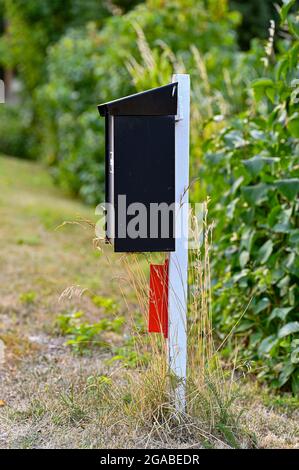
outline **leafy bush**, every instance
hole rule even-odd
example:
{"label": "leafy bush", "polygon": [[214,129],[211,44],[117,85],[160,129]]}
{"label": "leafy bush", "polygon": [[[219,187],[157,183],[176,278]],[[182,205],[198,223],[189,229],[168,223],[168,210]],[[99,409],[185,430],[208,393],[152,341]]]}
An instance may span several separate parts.
{"label": "leafy bush", "polygon": [[16,106],[11,106],[2,104],[0,107],[0,152],[4,154],[17,156],[23,158],[29,158],[32,141],[30,134],[28,131],[28,123],[30,119],[30,114],[23,109],[21,110]]}
{"label": "leafy bush", "polygon": [[[48,71],[49,82],[39,91],[40,110],[43,124],[43,153],[52,166],[56,180],[89,203],[99,203],[102,197],[104,176],[104,122],[97,116],[96,104],[135,92],[141,85],[145,88],[161,85],[169,81],[172,71],[181,69],[183,63],[198,76],[198,61],[202,60],[211,80],[211,85],[221,89],[227,94],[227,86],[223,78],[223,71],[228,69],[234,62],[237,51],[234,29],[240,17],[232,12],[228,12],[226,0],[210,0],[207,7],[203,1],[191,0],[148,0],[146,4],[139,6],[124,16],[116,16],[108,19],[104,28],[99,31],[95,25],[90,24],[86,30],[72,30],[49,50]],[[196,45],[197,54],[189,50],[192,44]],[[155,56],[156,62],[151,63],[151,54]],[[173,63],[174,52],[178,56]],[[206,109],[207,105],[203,103],[201,107]]]}
{"label": "leafy bush", "polygon": [[280,45],[281,53],[273,71],[269,65],[264,77],[253,81],[254,104],[252,109],[234,118],[212,139],[205,143],[205,162],[207,167],[204,177],[209,181],[208,192],[213,197],[213,211],[216,221],[216,246],[214,256],[214,270],[218,279],[215,286],[216,306],[214,313],[218,331],[221,338],[232,330],[242,345],[240,354],[245,360],[256,361],[260,377],[266,379],[276,387],[292,388],[294,394],[299,392],[299,232],[298,225],[299,161],[298,64],[299,38],[298,19],[293,15],[286,17],[288,8],[295,2],[289,2],[281,11],[282,23],[285,29],[287,20],[291,35]]}
{"label": "leafy bush", "polygon": [[[4,125],[4,132],[9,125],[9,140],[6,132],[1,133],[0,151],[10,153],[17,156],[29,157],[40,157],[39,143],[43,141],[45,137],[40,130],[40,118],[36,96],[37,89],[48,80],[46,67],[48,47],[58,41],[60,37],[64,35],[69,28],[79,28],[85,26],[89,21],[93,21],[98,27],[102,27],[105,19],[113,14],[120,14],[134,6],[139,0],[117,0],[113,2],[114,8],[111,3],[94,0],[64,0],[44,0],[40,2],[36,0],[0,0],[0,77],[2,68],[7,68],[15,71],[22,84],[21,99],[26,101],[26,107],[30,112],[31,118],[25,122],[22,117],[23,107],[21,112],[12,112],[6,109],[1,110],[1,130]],[[18,138],[23,141],[23,146],[26,141],[23,137],[23,129],[30,138],[31,145],[22,151]],[[3,32],[4,21],[7,26],[6,31]],[[92,182],[89,177],[89,182],[92,187]],[[6,135],[3,140],[1,134]]]}
{"label": "leafy bush", "polygon": [[[3,12],[8,25],[8,31],[3,40],[3,46],[6,46],[0,61],[9,66],[16,67],[25,87],[25,93],[31,95],[35,88],[46,81],[45,67],[46,61],[45,53],[50,45],[58,41],[61,36],[70,28],[83,26],[90,21],[95,22],[101,28],[104,20],[113,13],[108,3],[95,0],[64,0],[44,0],[40,2],[36,0],[1,0]],[[137,3],[136,0],[121,0],[113,1],[114,5],[118,5],[126,11]]]}

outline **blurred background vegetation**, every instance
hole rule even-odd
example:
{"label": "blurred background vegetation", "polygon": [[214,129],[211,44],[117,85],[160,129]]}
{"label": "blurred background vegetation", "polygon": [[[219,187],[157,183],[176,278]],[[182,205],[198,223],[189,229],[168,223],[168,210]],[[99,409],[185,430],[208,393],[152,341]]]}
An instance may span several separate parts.
{"label": "blurred background vegetation", "polygon": [[191,178],[198,178],[191,188],[192,201],[200,201],[211,196],[210,212],[216,223],[212,272],[215,295],[214,311],[216,334],[220,340],[234,329],[223,353],[229,358],[234,352],[237,344],[242,358],[260,377],[275,387],[299,393],[299,249],[298,200],[299,178],[299,75],[298,64],[299,40],[298,1],[220,0],[75,0],[62,2],[58,0],[0,0],[0,77],[6,81],[7,103],[0,107],[0,153],[46,162],[57,184],[73,195],[81,198],[88,204],[96,204],[103,199],[104,165],[104,141],[103,122],[97,115],[96,104],[138,91],[168,83],[173,72],[190,72],[192,85]]}

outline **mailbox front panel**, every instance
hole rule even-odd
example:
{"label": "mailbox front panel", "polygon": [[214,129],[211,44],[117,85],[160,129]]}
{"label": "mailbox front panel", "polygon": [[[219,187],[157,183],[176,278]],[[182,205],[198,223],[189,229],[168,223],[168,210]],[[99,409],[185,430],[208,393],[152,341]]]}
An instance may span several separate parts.
{"label": "mailbox front panel", "polygon": [[[114,143],[114,185],[115,231],[114,248],[116,252],[152,252],[175,251],[174,224],[174,214],[173,205],[175,201],[175,120],[174,116],[114,116],[114,129],[113,133]],[[129,206],[133,203],[141,203],[146,210],[146,225],[141,228],[135,239],[127,235],[132,232],[128,229],[130,222],[136,220],[136,216],[142,217],[144,212],[134,212],[134,208],[139,206]],[[170,210],[163,213],[163,224],[167,223],[169,228],[168,234],[162,230],[162,221],[160,216],[158,220],[158,228],[152,230],[157,221],[155,213],[151,212],[151,203],[158,204],[167,204]],[[119,203],[119,196],[125,196],[125,207]],[[153,232],[158,235],[154,238],[150,236]],[[127,215],[128,208],[132,215]],[[140,224],[136,224],[137,230]]]}

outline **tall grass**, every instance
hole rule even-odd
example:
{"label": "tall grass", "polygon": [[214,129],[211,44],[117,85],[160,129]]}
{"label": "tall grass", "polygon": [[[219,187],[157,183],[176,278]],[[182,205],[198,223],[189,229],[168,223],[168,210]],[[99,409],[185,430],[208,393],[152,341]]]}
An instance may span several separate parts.
{"label": "tall grass", "polygon": [[[164,263],[167,254],[160,253],[126,254],[116,254],[100,239],[95,239],[95,247],[101,250],[108,261],[119,267],[120,274],[117,279],[126,312],[126,320],[125,335],[131,339],[126,347],[134,354],[133,364],[121,362],[94,386],[99,404],[103,409],[103,418],[107,426],[112,427],[122,424],[126,429],[129,436],[141,434],[149,437],[141,445],[150,446],[159,444],[172,446],[174,441],[183,445],[229,447],[251,446],[253,441],[240,426],[241,411],[237,404],[238,388],[235,378],[235,364],[223,366],[213,338],[210,257],[212,244],[213,226],[209,221],[208,212],[208,202],[202,204],[200,213],[196,214],[191,210],[189,216],[190,226],[188,284],[187,333],[188,343],[188,356],[186,388],[186,408],[179,412],[176,406],[173,392],[178,382],[168,365],[168,346],[163,334],[149,334],[147,330],[149,307],[149,268],[151,263]],[[116,360],[111,363],[118,363],[118,355]]]}
{"label": "tall grass", "polygon": [[[173,391],[177,382],[168,366],[167,343],[162,334],[147,334],[146,327],[148,323],[149,299],[149,263],[164,262],[164,254],[124,254],[119,258],[124,269],[129,286],[120,282],[120,286],[127,308],[131,331],[134,338],[134,345],[137,355],[141,355],[146,351],[150,358],[146,366],[141,364],[134,370],[127,371],[125,375],[127,399],[122,411],[127,419],[132,420],[137,427],[148,428],[152,438],[167,440],[174,436],[184,442],[200,442],[209,445],[239,447],[244,441],[244,434],[239,425],[239,412],[236,402],[234,374],[234,365],[228,376],[224,371],[213,341],[211,280],[210,267],[210,255],[213,227],[208,221],[208,203],[203,203],[200,220],[194,213],[190,215],[192,240],[192,248],[189,253],[188,294],[188,369],[186,387],[186,409],[182,412],[176,409]],[[140,329],[136,324],[136,308],[131,307],[135,301],[138,305],[138,310],[142,316],[144,328]]]}

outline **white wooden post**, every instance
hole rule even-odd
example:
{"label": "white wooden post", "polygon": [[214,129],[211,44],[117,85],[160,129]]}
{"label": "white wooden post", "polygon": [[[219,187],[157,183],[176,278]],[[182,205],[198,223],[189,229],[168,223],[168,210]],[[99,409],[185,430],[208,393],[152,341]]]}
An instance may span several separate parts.
{"label": "white wooden post", "polygon": [[180,411],[184,411],[186,402],[185,394],[187,365],[187,286],[188,264],[188,210],[189,162],[189,132],[190,110],[190,77],[186,74],[174,74],[172,82],[178,82],[178,114],[176,118],[175,133],[175,187],[177,210],[176,208],[175,221],[176,247],[175,251],[170,253],[169,260],[169,302],[168,306],[169,314],[169,333],[168,337],[169,359],[169,365],[172,373],[178,378],[178,382],[175,388],[175,398],[176,408]]}

